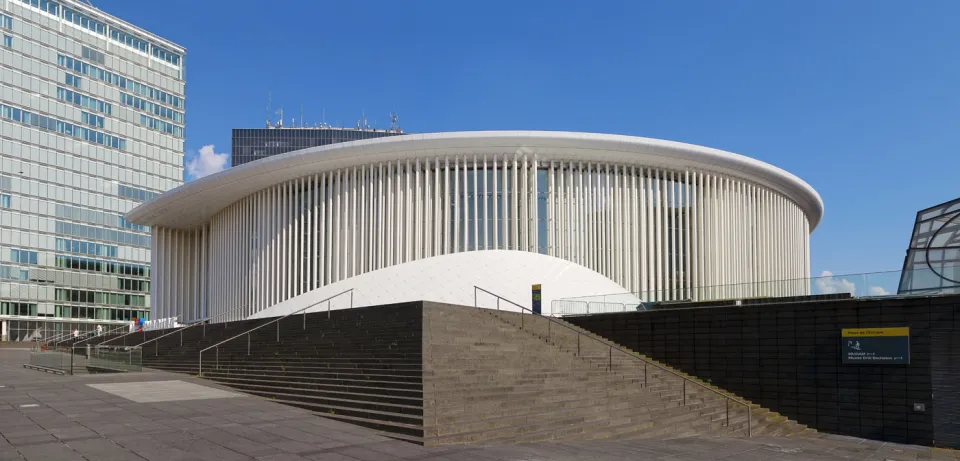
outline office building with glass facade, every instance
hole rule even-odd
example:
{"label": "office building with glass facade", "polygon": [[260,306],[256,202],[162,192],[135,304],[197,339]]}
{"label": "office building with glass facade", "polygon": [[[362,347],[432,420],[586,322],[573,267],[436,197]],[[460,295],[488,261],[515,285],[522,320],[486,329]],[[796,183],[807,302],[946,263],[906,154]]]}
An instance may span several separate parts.
{"label": "office building with glass facade", "polygon": [[90,331],[100,325],[107,329],[126,326],[133,317],[150,318],[150,228],[127,221],[123,216],[135,206],[183,183],[184,121],[184,48],[77,0],[8,0],[0,3],[0,30],[4,40],[0,52],[0,234],[0,318],[3,340],[34,340],[73,330]]}
{"label": "office building with glass facade", "polygon": [[236,166],[272,156],[307,148],[357,140],[370,139],[404,134],[398,129],[379,130],[366,128],[362,129],[326,127],[299,127],[293,128],[272,127],[253,129],[233,129],[231,140],[231,166]]}

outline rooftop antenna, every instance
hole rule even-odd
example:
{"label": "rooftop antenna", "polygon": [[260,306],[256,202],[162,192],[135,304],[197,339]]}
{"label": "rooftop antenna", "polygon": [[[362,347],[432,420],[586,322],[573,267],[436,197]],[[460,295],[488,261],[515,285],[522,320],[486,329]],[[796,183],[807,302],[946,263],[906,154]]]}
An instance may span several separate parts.
{"label": "rooftop antenna", "polygon": [[396,112],[391,112],[390,115],[390,130],[396,132],[400,130],[399,126],[398,125],[398,116]]}
{"label": "rooftop antenna", "polygon": [[271,124],[270,115],[271,106],[272,100],[272,92],[268,91],[268,99],[265,111],[266,128],[272,128]]}
{"label": "rooftop antenna", "polygon": [[303,106],[301,103],[300,108],[300,125],[301,129],[304,125],[303,114]]}
{"label": "rooftop antenna", "polygon": [[276,112],[279,116],[279,118],[277,122],[277,127],[282,127],[283,119],[283,106],[281,105],[279,110]]}

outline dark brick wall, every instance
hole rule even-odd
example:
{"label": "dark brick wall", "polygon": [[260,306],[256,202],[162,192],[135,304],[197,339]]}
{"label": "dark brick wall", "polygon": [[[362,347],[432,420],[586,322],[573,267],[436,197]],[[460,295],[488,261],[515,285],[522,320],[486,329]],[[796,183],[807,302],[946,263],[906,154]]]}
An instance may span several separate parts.
{"label": "dark brick wall", "polygon": [[[960,448],[960,385],[960,341],[954,319],[960,324],[960,296],[922,298],[822,300],[762,305],[677,309],[567,317],[568,321],[726,389],[820,431],[895,442]],[[910,326],[911,365],[905,366],[841,365],[839,343],[842,328]],[[925,404],[925,411],[915,411],[914,403]]]}

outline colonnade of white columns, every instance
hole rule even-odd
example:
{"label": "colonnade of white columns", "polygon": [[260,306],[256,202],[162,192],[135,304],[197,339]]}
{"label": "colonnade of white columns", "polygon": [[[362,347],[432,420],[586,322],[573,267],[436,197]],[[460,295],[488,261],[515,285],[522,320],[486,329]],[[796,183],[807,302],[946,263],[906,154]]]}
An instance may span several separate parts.
{"label": "colonnade of white columns", "polygon": [[799,207],[782,194],[746,180],[700,170],[675,170],[554,158],[548,159],[522,154],[432,156],[328,171],[280,183],[233,203],[197,230],[180,230],[154,227],[152,279],[154,316],[193,319],[219,315],[216,321],[239,319],[297,295],[369,271],[435,255],[491,249],[536,251],[581,264],[605,275],[646,300],[673,300],[806,294],[809,269],[809,222]]}

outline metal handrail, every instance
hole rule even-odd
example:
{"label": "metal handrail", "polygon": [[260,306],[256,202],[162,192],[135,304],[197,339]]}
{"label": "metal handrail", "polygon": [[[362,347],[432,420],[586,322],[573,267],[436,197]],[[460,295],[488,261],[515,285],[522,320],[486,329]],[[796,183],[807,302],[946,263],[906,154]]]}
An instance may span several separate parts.
{"label": "metal handrail", "polygon": [[[579,354],[579,336],[584,336],[609,347],[609,371],[613,371],[612,358],[612,353],[614,349],[644,363],[644,380],[647,381],[647,365],[652,366],[682,379],[684,385],[682,390],[684,406],[686,406],[686,383],[688,382],[707,390],[726,399],[726,412],[727,426],[729,426],[729,405],[730,401],[743,406],[747,409],[747,436],[752,437],[752,409],[750,404],[737,398],[690,379],[677,372],[646,359],[639,355],[626,350],[614,344],[592,335],[587,335],[567,324],[547,316],[542,316],[523,306],[480,287],[474,285],[474,307],[478,308],[477,290],[481,291],[497,298],[497,310],[500,311],[500,300],[505,301],[521,309],[521,329],[523,329],[524,310],[561,326],[578,334],[578,356]],[[548,328],[548,341],[550,341],[549,332]]]}
{"label": "metal handrail", "polygon": [[55,342],[52,343],[53,347],[58,347],[59,344],[63,342],[67,341],[71,339],[78,338],[85,336],[86,334],[85,332],[80,334],[75,337],[73,336],[72,332],[70,333],[65,335]]}
{"label": "metal handrail", "polygon": [[[183,344],[182,334],[183,330],[199,325],[204,325],[204,338],[205,336],[205,326],[207,322],[231,313],[247,308],[249,306],[241,306],[236,308],[226,311],[211,317],[207,317],[202,319],[198,319],[191,323],[168,333],[152,339],[143,342],[133,347],[141,348],[148,343],[157,341],[162,338],[179,332],[181,335],[181,347]],[[159,345],[157,342],[157,348],[156,355],[158,355],[159,349]]]}
{"label": "metal handrail", "polygon": [[53,344],[54,347],[58,347],[60,343],[68,341],[72,339],[76,339],[85,338],[94,332],[89,331],[84,332],[80,332],[77,336],[73,336],[72,332],[66,335],[66,337],[62,338],[58,341]]}
{"label": "metal handrail", "polygon": [[[102,335],[93,335],[93,331],[87,332],[88,338],[84,339],[73,344],[74,345],[82,343],[94,338],[95,337],[99,337]],[[102,336],[108,335],[118,330],[125,328],[129,328],[129,325],[122,325],[103,333]],[[109,340],[104,342],[109,342]]]}
{"label": "metal handrail", "polygon": [[306,327],[305,310],[328,301],[328,319],[330,316],[330,301],[338,297],[347,293],[351,293],[350,300],[350,308],[353,308],[353,288],[352,288],[311,304],[298,310],[285,315],[269,322],[265,323],[208,347],[200,351],[199,356],[198,374],[202,377],[202,357],[203,353],[211,349],[216,348],[217,358],[217,368],[219,365],[219,346],[225,343],[244,335],[248,335],[248,355],[250,350],[250,342],[249,337],[250,333],[273,323],[277,323],[277,341],[279,342],[280,329],[279,328],[279,322],[288,317],[303,312],[304,318],[304,330]]}
{"label": "metal handrail", "polygon": [[48,346],[52,343],[57,342],[66,337],[67,333],[62,332],[51,337],[43,339],[42,341],[37,341],[33,344],[31,349],[35,351],[41,351],[44,347]]}
{"label": "metal handrail", "polygon": [[[127,336],[138,333],[144,333],[146,332],[142,330],[138,331],[137,330],[136,326],[134,329],[135,330],[111,339],[104,341],[99,344],[106,344],[119,339],[124,338]],[[179,319],[179,316],[175,316],[177,317],[172,317],[178,319]],[[129,324],[125,326],[129,328],[130,325]]]}
{"label": "metal handrail", "polygon": [[72,333],[65,333],[61,332],[61,333],[55,335],[51,337],[39,342],[40,345],[48,345],[48,344],[56,342],[62,339],[71,334]]}

